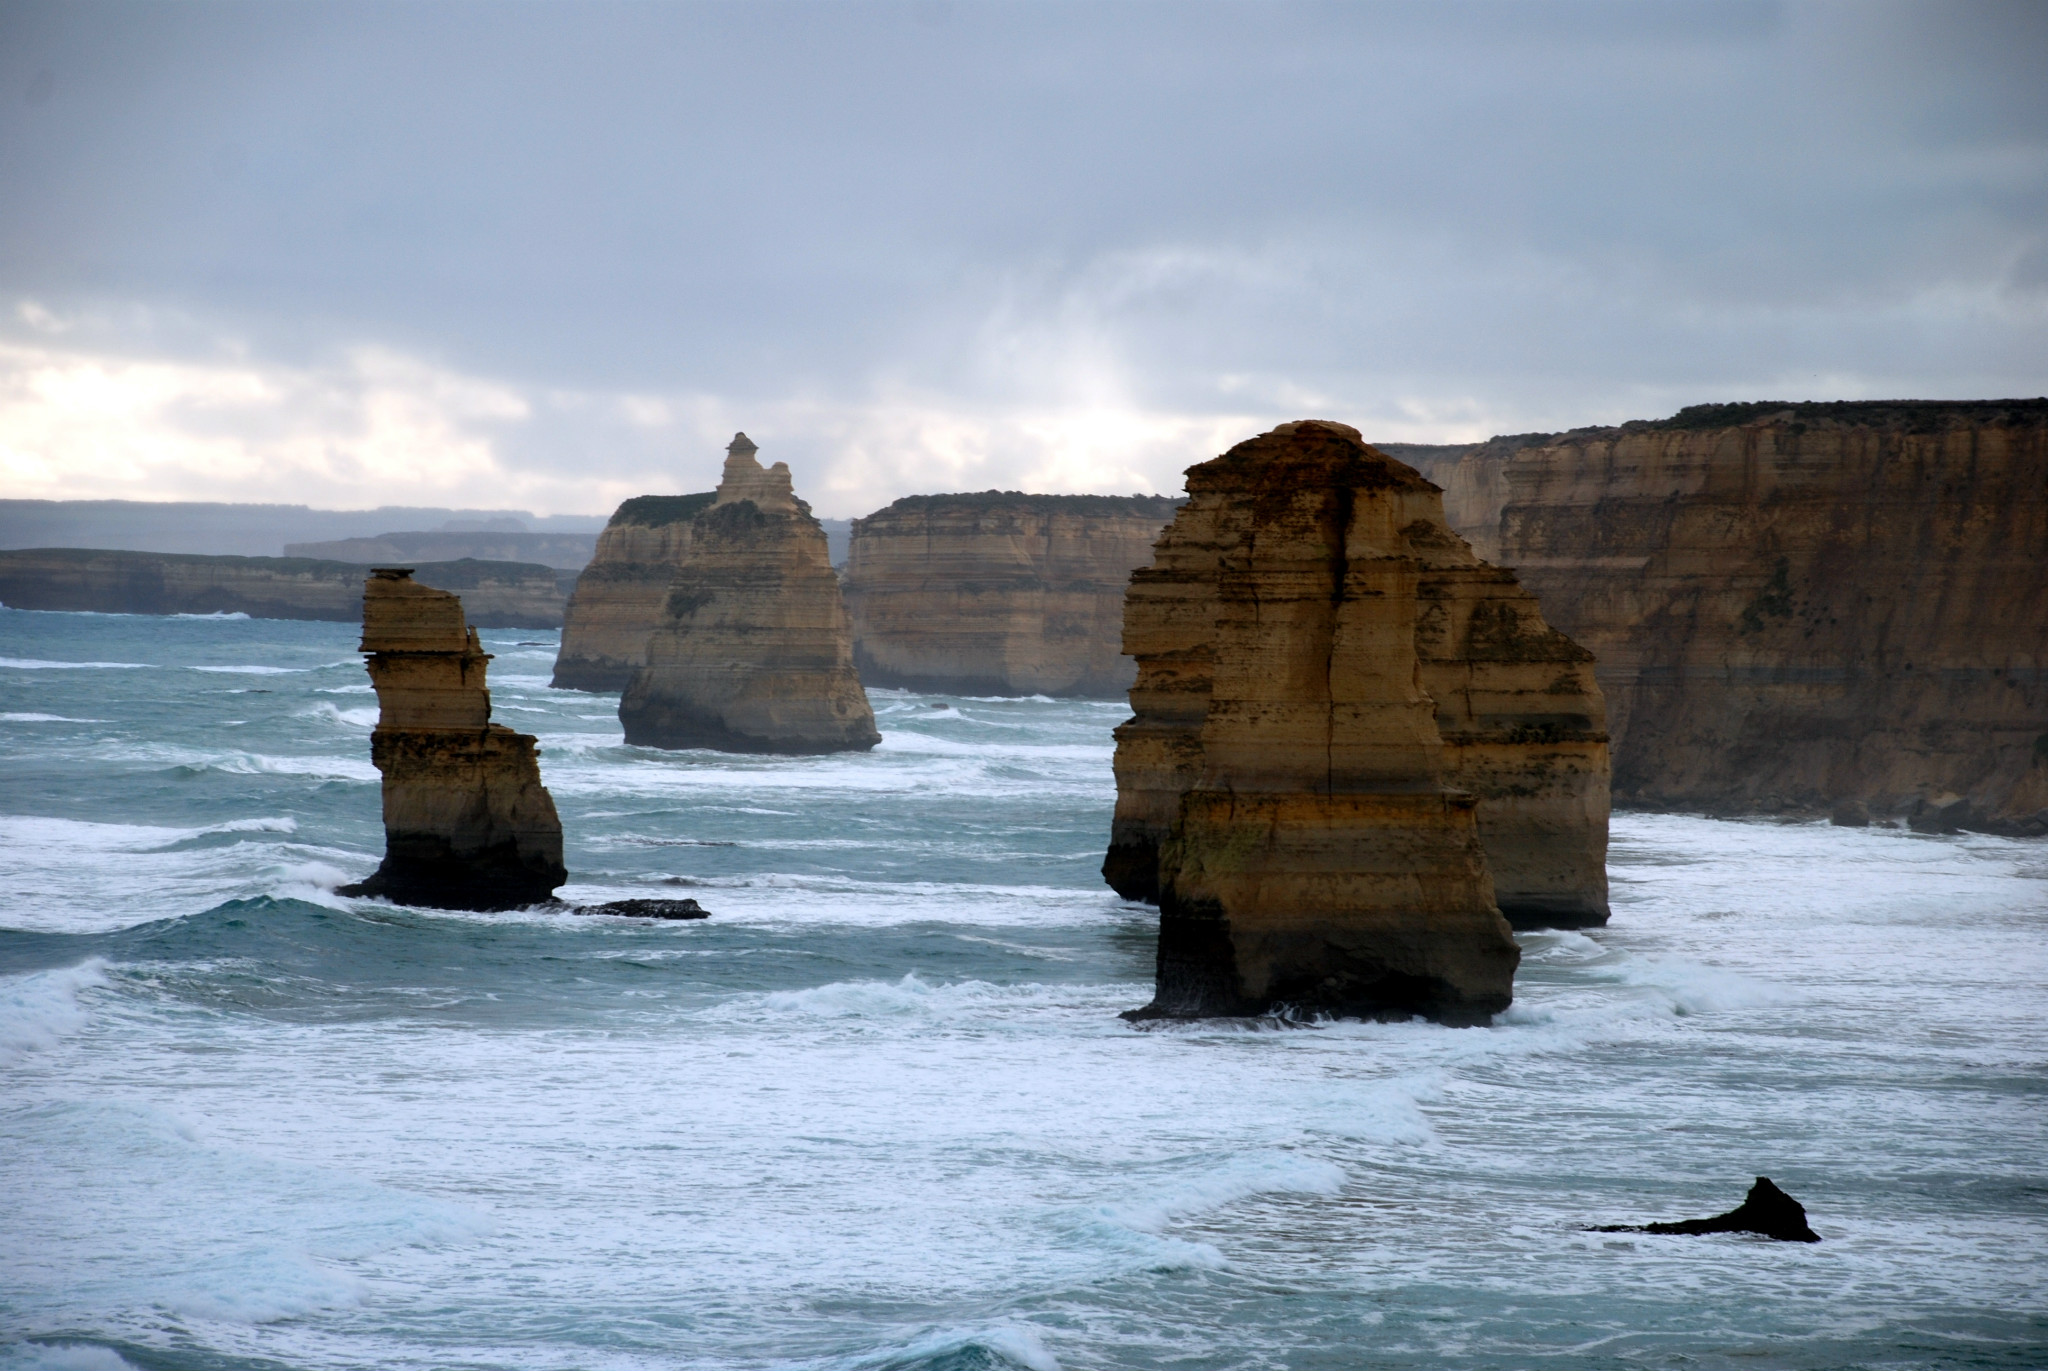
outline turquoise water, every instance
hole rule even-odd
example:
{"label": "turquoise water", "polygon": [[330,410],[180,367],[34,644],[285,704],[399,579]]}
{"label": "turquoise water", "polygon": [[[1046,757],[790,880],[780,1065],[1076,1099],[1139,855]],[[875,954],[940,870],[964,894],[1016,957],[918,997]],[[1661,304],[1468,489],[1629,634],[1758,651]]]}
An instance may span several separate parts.
{"label": "turquoise water", "polygon": [[[976,700],[874,692],[884,746],[865,757],[758,759],[625,748],[609,698],[547,690],[552,634],[487,632],[498,719],[534,734],[568,832],[572,898],[691,894],[715,913],[703,924],[420,912],[332,895],[380,855],[372,699],[347,625],[0,612],[0,1366],[693,1368],[2038,1367],[2048,1363],[2047,844],[1653,816],[1617,820],[1611,928],[1527,936],[1516,1006],[1490,1030],[1412,1024],[1132,1029],[1114,1015],[1149,998],[1151,911],[1118,902],[1096,877],[1112,799],[1108,703]],[[1731,1207],[1762,1173],[1805,1202],[1822,1245],[1590,1234],[1582,1225],[1704,1215]]]}

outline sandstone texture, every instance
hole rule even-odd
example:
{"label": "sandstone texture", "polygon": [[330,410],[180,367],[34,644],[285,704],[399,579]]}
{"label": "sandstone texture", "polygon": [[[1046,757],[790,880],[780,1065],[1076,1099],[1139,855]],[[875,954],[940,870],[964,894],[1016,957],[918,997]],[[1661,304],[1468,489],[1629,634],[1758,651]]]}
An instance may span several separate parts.
{"label": "sandstone texture", "polygon": [[645,664],[635,670],[621,700],[620,716],[629,743],[666,748],[802,754],[871,749],[880,739],[853,657],[847,617],[822,526],[793,492],[787,464],[760,467],[754,444],[740,433],[730,447],[716,500],[692,520],[688,548],[670,581],[661,622],[648,639]]}
{"label": "sandstone texture", "polygon": [[562,640],[551,684],[556,688],[623,692],[637,669],[646,664],[647,640],[661,623],[671,581],[688,553],[696,517],[713,504],[716,492],[676,496],[641,496],[623,502],[598,538],[594,557],[581,573],[565,609]]}
{"label": "sandstone texture", "polygon": [[386,859],[371,877],[341,893],[385,897],[399,903],[458,909],[499,910],[545,902],[565,879],[561,825],[551,798],[540,780],[535,739],[491,722],[485,655],[456,595],[415,583],[408,570],[380,569],[371,573],[362,593],[363,650],[381,710],[372,739],[372,759],[381,772]]}
{"label": "sandstone texture", "polygon": [[907,497],[855,523],[844,586],[860,674],[866,684],[971,695],[1118,696],[1129,688],[1136,670],[1120,646],[1123,597],[1131,572],[1151,560],[1152,547],[1179,502],[1166,498],[986,493]]}
{"label": "sandstone texture", "polygon": [[[1372,533],[1371,557],[1402,562],[1412,580],[1412,647],[1420,687],[1435,710],[1436,765],[1446,787],[1477,799],[1476,821],[1499,908],[1516,927],[1577,927],[1604,924],[1609,916],[1605,863],[1609,809],[1605,708],[1590,653],[1548,625],[1535,599],[1508,570],[1486,565],[1446,527],[1439,493],[1406,467],[1361,444],[1354,472],[1371,471],[1401,493],[1374,497],[1399,504],[1400,523]],[[1135,577],[1129,601],[1124,644],[1140,663],[1131,719],[1117,730],[1118,798],[1104,878],[1128,899],[1159,900],[1160,856],[1185,795],[1203,772],[1220,622],[1221,589],[1235,539],[1259,536],[1183,516],[1161,540],[1155,565]],[[1349,535],[1355,542],[1369,535],[1362,524]]]}
{"label": "sandstone texture", "polygon": [[[1592,768],[1602,757],[1585,655],[1549,631],[1508,574],[1481,567],[1443,525],[1439,490],[1341,425],[1307,420],[1282,426],[1187,472],[1189,499],[1158,543],[1153,565],[1135,572],[1127,601],[1124,646],[1138,661],[1132,719],[1117,730],[1118,818],[1104,874],[1128,896],[1156,896],[1161,909],[1157,996],[1138,1017],[1260,1013],[1280,1006],[1345,1014],[1421,1013],[1452,1023],[1479,1022],[1509,1004],[1519,954],[1499,909],[1482,835],[1479,796],[1451,783],[1459,769],[1491,781],[1517,770],[1538,789],[1537,749],[1556,749]],[[1566,721],[1541,738],[1513,735],[1529,682],[1562,686],[1542,717]],[[1574,895],[1605,903],[1580,874]],[[1449,719],[1459,742],[1448,747],[1439,716]]]}
{"label": "sandstone texture", "polygon": [[[77,548],[46,548],[0,552],[0,604],[19,609],[141,614],[247,613],[250,617],[350,622],[362,615],[362,565],[310,559],[153,553]],[[543,565],[472,560],[420,565],[413,572],[419,583],[462,593],[473,622],[480,627],[559,627],[567,590],[556,570]]]}
{"label": "sandstone texture", "polygon": [[1894,816],[1933,831],[1973,828],[2019,834],[2048,832],[2048,420],[2048,400],[1696,406],[1664,421],[1495,440],[1464,458],[1450,495],[1454,522],[1483,549],[1490,545],[1540,597],[1549,619],[1596,654],[1614,741],[1614,800],[1629,806],[1711,812]]}

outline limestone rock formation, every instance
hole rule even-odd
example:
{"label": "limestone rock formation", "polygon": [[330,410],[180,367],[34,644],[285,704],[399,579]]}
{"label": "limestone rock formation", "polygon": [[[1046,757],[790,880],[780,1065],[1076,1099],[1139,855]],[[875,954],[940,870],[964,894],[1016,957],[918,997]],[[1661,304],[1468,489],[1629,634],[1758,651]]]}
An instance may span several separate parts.
{"label": "limestone rock formation", "polygon": [[1722,1233],[1749,1233],[1781,1241],[1816,1243],[1823,1240],[1810,1228],[1804,1207],[1767,1178],[1759,1176],[1738,1208],[1710,1218],[1631,1225],[1605,1225],[1587,1230],[1598,1232],[1633,1232],[1673,1235],[1702,1235]]}
{"label": "limestone rock formation", "polygon": [[372,758],[381,773],[387,856],[373,876],[341,893],[387,897],[395,902],[453,909],[504,910],[542,902],[566,879],[561,826],[551,798],[539,779],[535,739],[491,722],[485,675],[488,661],[456,595],[417,584],[408,569],[376,569],[364,586],[362,644],[381,708],[372,738]]}
{"label": "limestone rock formation", "polygon": [[1727,814],[1765,812],[1828,814],[1851,803],[1931,829],[1978,828],[2017,834],[2048,832],[2048,433],[2048,400],[1701,405],[1663,421],[1496,440],[1463,459],[1467,503],[1451,502],[1461,530],[1494,543],[1561,629],[1594,651],[1612,719],[1616,803]]}
{"label": "limestone rock formation", "polygon": [[551,684],[554,688],[593,691],[624,691],[634,671],[645,664],[647,640],[660,623],[671,581],[688,554],[695,517],[713,504],[715,491],[679,496],[641,496],[623,502],[599,537],[594,556],[579,577],[565,609],[562,639]]}
{"label": "limestone rock formation", "polygon": [[[362,565],[302,558],[159,553],[76,548],[43,548],[0,552],[0,602],[17,609],[137,614],[245,613],[252,617],[350,622],[362,616]],[[419,583],[462,593],[472,621],[482,627],[559,627],[566,590],[551,567],[533,564],[466,560],[417,566],[414,573]]]}
{"label": "limestone rock formation", "polygon": [[[1476,822],[1500,910],[1517,927],[1578,927],[1605,923],[1609,915],[1605,862],[1609,808],[1605,709],[1588,652],[1548,626],[1534,596],[1520,587],[1513,572],[1484,564],[1446,527],[1439,493],[1405,466],[1362,444],[1358,469],[1399,489],[1400,522],[1373,533],[1372,557],[1403,560],[1414,600],[1412,645],[1422,689],[1432,704],[1443,784],[1477,799]],[[1182,795],[1196,785],[1206,761],[1203,739],[1211,704],[1228,545],[1208,525],[1182,518],[1160,541],[1156,563],[1134,578],[1127,612],[1125,646],[1140,663],[1131,720],[1117,730],[1118,801],[1103,875],[1127,899],[1159,899],[1159,855],[1178,814]]]}
{"label": "limestone rock formation", "polygon": [[660,626],[649,636],[646,664],[635,671],[621,701],[620,716],[629,743],[667,748],[710,748],[737,752],[806,753],[866,750],[881,740],[853,661],[847,618],[821,525],[794,496],[787,464],[761,468],[744,433],[734,437],[714,503],[693,519],[687,552],[670,583]]}
{"label": "limestone rock formation", "polygon": [[845,590],[860,674],[866,684],[963,694],[1115,697],[1129,688],[1135,669],[1119,648],[1123,597],[1132,570],[1149,562],[1152,546],[1179,502],[1165,498],[987,493],[907,497],[854,523]]}
{"label": "limestone rock formation", "polygon": [[1138,1017],[1257,1013],[1282,1005],[1345,1014],[1421,1013],[1448,1022],[1478,1022],[1509,1004],[1519,954],[1496,904],[1472,794],[1454,789],[1417,639],[1451,632],[1453,604],[1465,622],[1493,623],[1483,578],[1436,578],[1437,596],[1422,596],[1434,568],[1410,543],[1453,561],[1436,488],[1341,425],[1313,421],[1285,424],[1187,472],[1189,499],[1159,543],[1154,565],[1135,572],[1126,614],[1126,647],[1138,660],[1133,720],[1118,730],[1119,829],[1109,868],[1131,861],[1134,817],[1153,822],[1173,808],[1152,869],[1161,910],[1157,997]]}

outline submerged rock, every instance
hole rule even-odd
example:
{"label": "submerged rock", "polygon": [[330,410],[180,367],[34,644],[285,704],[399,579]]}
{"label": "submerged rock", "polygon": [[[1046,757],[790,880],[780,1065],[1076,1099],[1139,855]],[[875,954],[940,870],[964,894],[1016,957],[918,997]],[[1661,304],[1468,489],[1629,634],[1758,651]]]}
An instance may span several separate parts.
{"label": "submerged rock", "polygon": [[621,701],[620,716],[628,743],[672,749],[705,748],[737,752],[806,754],[870,749],[881,739],[853,662],[848,622],[823,528],[793,491],[786,463],[763,469],[755,459],[756,446],[742,432],[732,443],[714,503],[693,519],[687,552],[669,584],[661,625],[649,636],[646,663],[635,671]]}
{"label": "submerged rock", "polygon": [[696,920],[711,917],[695,899],[672,900],[637,898],[576,907],[575,914],[667,920]]}
{"label": "submerged rock", "polygon": [[487,664],[474,628],[466,626],[459,596],[413,582],[410,569],[373,570],[363,589],[363,650],[381,712],[372,740],[372,758],[381,773],[387,856],[372,877],[340,893],[386,897],[396,902],[451,909],[500,910],[545,901],[566,878],[561,827],[553,802],[540,780],[535,739],[490,722]]}
{"label": "submerged rock", "polygon": [[1711,1218],[1632,1225],[1599,1226],[1586,1231],[1690,1235],[1722,1233],[1753,1233],[1781,1241],[1818,1242],[1822,1239],[1809,1227],[1803,1206],[1776,1186],[1769,1178],[1759,1176],[1738,1208]]}
{"label": "submerged rock", "polygon": [[[1442,784],[1477,799],[1476,823],[1500,908],[1515,927],[1575,927],[1604,924],[1609,915],[1605,861],[1609,812],[1605,709],[1589,653],[1550,627],[1514,572],[1482,563],[1444,521],[1440,492],[1339,425],[1287,425],[1257,441],[1276,462],[1309,428],[1352,451],[1340,500],[1350,502],[1343,549],[1329,544],[1332,566],[1315,574],[1337,581],[1346,567],[1385,562],[1394,578],[1387,593],[1404,594],[1416,681],[1434,716]],[[1160,899],[1160,853],[1204,765],[1224,604],[1221,588],[1242,545],[1274,535],[1245,510],[1224,510],[1227,501],[1270,498],[1248,485],[1196,499],[1159,540],[1153,565],[1136,573],[1127,599],[1125,645],[1140,667],[1131,695],[1134,717],[1116,730],[1118,796],[1104,878],[1127,899]],[[1335,710],[1330,727],[1338,738],[1352,725],[1353,713]]]}
{"label": "submerged rock", "polygon": [[[1156,997],[1136,1018],[1255,1014],[1279,1008],[1361,1015],[1421,1014],[1450,1023],[1478,1023],[1509,1004],[1519,953],[1496,903],[1472,794],[1453,788],[1417,641],[1429,564],[1408,546],[1411,525],[1441,523],[1439,491],[1341,425],[1312,421],[1284,425],[1187,472],[1189,500],[1160,541],[1154,567],[1135,572],[1126,618],[1126,647],[1140,662],[1133,720],[1118,730],[1119,817],[1127,792],[1172,815],[1153,868],[1161,914]],[[1131,856],[1128,827],[1112,860]],[[1444,590],[1459,605],[1484,599]]]}

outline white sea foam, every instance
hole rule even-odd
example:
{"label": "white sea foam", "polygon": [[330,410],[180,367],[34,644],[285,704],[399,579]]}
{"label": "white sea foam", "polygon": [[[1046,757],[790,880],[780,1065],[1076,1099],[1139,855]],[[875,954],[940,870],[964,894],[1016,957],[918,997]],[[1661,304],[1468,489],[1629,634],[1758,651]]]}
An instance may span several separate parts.
{"label": "white sea foam", "polygon": [[133,1365],[111,1349],[90,1344],[65,1342],[53,1343],[22,1344],[12,1348],[0,1348],[0,1367],[10,1371],[134,1371]]}
{"label": "white sea foam", "polygon": [[1161,1232],[1174,1222],[1194,1214],[1212,1211],[1254,1196],[1276,1194],[1334,1196],[1342,1191],[1346,1178],[1344,1169],[1328,1161],[1295,1153],[1270,1151],[1237,1158],[1208,1170],[1178,1177],[1135,1199],[1098,1206],[1094,1213],[1118,1225],[1150,1233]]}
{"label": "white sea foam", "polygon": [[986,1366],[978,1353],[989,1353],[1021,1371],[1062,1371],[1059,1363],[1037,1332],[1021,1325],[994,1325],[970,1329],[954,1328],[934,1331],[896,1348],[884,1349],[859,1356],[841,1364],[849,1371],[882,1371],[915,1366]]}
{"label": "white sea foam", "polygon": [[0,657],[0,669],[31,670],[108,669],[130,670],[137,669],[149,669],[149,664],[107,661],[67,661]]}
{"label": "white sea foam", "polygon": [[78,998],[83,991],[106,985],[105,960],[92,957],[78,966],[0,978],[0,1065],[31,1052],[52,1050],[62,1038],[82,1027],[88,1017]]}
{"label": "white sea foam", "polygon": [[375,706],[344,710],[327,701],[320,701],[311,709],[298,711],[299,717],[314,717],[341,724],[353,728],[374,728],[379,719],[380,711]]}
{"label": "white sea foam", "polygon": [[103,724],[111,721],[94,718],[78,718],[44,713],[26,712],[0,712],[0,722],[29,723],[58,723]]}
{"label": "white sea foam", "polygon": [[168,617],[179,620],[245,621],[251,618],[248,613],[236,612],[190,613],[175,614]]}
{"label": "white sea foam", "polygon": [[264,665],[226,665],[224,666],[194,666],[189,669],[199,672],[217,674],[236,674],[278,676],[303,674],[319,668],[295,668]]}

